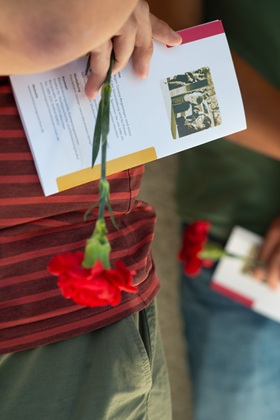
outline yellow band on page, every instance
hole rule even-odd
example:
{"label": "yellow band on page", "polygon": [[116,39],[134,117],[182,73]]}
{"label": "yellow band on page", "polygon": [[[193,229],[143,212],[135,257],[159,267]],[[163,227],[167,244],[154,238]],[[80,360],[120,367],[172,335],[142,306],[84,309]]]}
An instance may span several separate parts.
{"label": "yellow band on page", "polygon": [[[157,155],[154,147],[150,147],[150,148],[127,155],[107,162],[106,167],[107,176],[108,175],[133,167],[152,161],[157,159]],[[99,164],[92,168],[88,168],[71,173],[57,178],[57,185],[59,192],[75,187],[80,185],[100,178],[100,173],[101,165]]]}

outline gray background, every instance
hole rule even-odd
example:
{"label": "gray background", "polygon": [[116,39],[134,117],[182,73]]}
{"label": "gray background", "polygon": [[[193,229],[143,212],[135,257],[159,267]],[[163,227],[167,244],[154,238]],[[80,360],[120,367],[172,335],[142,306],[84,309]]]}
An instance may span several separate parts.
{"label": "gray background", "polygon": [[153,253],[161,286],[161,290],[158,296],[158,304],[160,325],[165,349],[168,367],[171,386],[173,409],[173,420],[191,420],[191,396],[189,376],[185,355],[186,355],[186,348],[182,333],[182,324],[178,299],[178,278],[177,255],[180,244],[179,231],[180,227],[180,223],[176,213],[176,208],[174,198],[175,177],[176,169],[176,154],[147,164],[140,195],[140,198],[150,203],[155,207],[157,214],[157,221],[153,249]]}

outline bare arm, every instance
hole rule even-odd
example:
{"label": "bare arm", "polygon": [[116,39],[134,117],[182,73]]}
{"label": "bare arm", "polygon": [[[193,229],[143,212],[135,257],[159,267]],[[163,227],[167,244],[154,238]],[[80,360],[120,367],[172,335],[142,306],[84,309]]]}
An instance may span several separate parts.
{"label": "bare arm", "polygon": [[181,38],[168,25],[151,14],[147,2],[143,0],[27,0],[0,0],[0,74],[14,74],[38,72],[61,66],[91,51],[91,66],[92,70],[86,86],[86,94],[91,98],[95,97],[105,78],[109,63],[112,48],[114,48],[115,60],[114,72],[118,71],[124,67],[131,56],[133,56],[134,71],[140,77],[147,77],[149,65],[153,50],[152,39],[175,46],[181,43]]}
{"label": "bare arm", "polygon": [[254,274],[257,280],[265,280],[271,288],[275,290],[279,288],[280,278],[280,217],[277,217],[272,223],[266,234],[265,238],[258,257],[259,261],[267,263],[265,268],[256,268]]}
{"label": "bare arm", "polygon": [[37,72],[59,66],[85,54],[110,38],[126,21],[135,7],[137,0],[24,0],[0,0],[0,74]]}
{"label": "bare arm", "polygon": [[249,148],[276,159],[280,159],[280,120],[279,115],[280,95],[280,91],[274,87],[269,83],[255,70],[244,60],[233,52],[233,57],[242,95],[246,114],[247,124],[247,130],[229,136],[228,139],[233,141],[245,147]]}

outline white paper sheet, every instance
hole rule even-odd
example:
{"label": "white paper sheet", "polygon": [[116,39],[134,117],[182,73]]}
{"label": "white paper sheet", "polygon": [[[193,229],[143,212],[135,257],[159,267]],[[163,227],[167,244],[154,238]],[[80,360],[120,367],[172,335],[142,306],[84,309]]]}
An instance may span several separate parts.
{"label": "white paper sheet", "polygon": [[[184,41],[181,46],[170,48],[155,42],[149,77],[145,80],[138,80],[133,72],[131,62],[127,67],[112,78],[111,115],[107,159],[107,173],[109,174],[178,152],[244,129],[246,125],[242,101],[234,68],[227,41],[220,20],[211,23],[181,31]],[[93,101],[88,100],[84,94],[86,58],[82,58],[63,67],[43,73],[18,76],[11,76],[11,81],[22,120],[45,195],[49,195],[98,178],[100,174],[100,156],[97,157],[95,168],[91,168],[91,158],[92,140],[99,98]],[[207,115],[211,122],[210,127],[188,135],[178,133],[178,117],[187,118],[186,121],[194,120],[194,107],[190,104],[194,91],[204,95],[203,102],[196,106],[196,113]],[[184,85],[175,86],[167,83],[179,76],[189,74],[189,82]],[[179,100],[189,103],[189,109],[181,113],[176,111],[173,103]]]}
{"label": "white paper sheet", "polygon": [[[219,263],[213,275],[211,286],[215,290],[249,307],[253,310],[274,320],[280,322],[280,288],[274,291],[268,287],[266,283],[256,281],[247,270],[248,266],[243,261],[229,257],[224,257]],[[262,242],[262,238],[251,232],[238,226],[233,229],[226,246],[227,251],[235,254],[245,256],[254,255]]]}

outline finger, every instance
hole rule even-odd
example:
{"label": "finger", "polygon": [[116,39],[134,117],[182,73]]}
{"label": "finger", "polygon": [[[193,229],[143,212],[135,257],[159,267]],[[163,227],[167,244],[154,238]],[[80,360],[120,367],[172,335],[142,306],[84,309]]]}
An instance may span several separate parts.
{"label": "finger", "polygon": [[258,256],[258,260],[261,261],[268,261],[270,257],[279,243],[280,239],[280,219],[276,219],[272,224],[269,229],[264,239],[264,241]]}
{"label": "finger", "polygon": [[280,277],[280,249],[278,246],[278,248],[273,255],[269,263],[267,273],[267,282],[270,287],[274,290],[275,290],[279,287]]}
{"label": "finger", "polygon": [[115,60],[113,68],[113,74],[119,71],[125,67],[133,53],[134,50],[136,33],[137,32],[136,27],[131,19],[130,19],[122,29],[120,34],[115,36],[113,39],[113,44],[114,54]]}
{"label": "finger", "polygon": [[133,67],[134,71],[138,77],[143,78],[147,78],[150,66],[150,62],[153,52],[153,44],[151,34],[151,30],[149,31],[147,27],[147,31],[143,32],[137,34],[133,56]]}
{"label": "finger", "polygon": [[105,80],[108,69],[110,64],[110,60],[112,48],[112,42],[108,41],[98,48],[91,52],[91,71],[88,77],[85,88],[85,93],[89,99],[95,99],[101,87]]}
{"label": "finger", "polygon": [[182,37],[176,32],[165,22],[159,19],[151,13],[150,17],[152,29],[153,38],[158,41],[164,44],[171,46],[176,46],[181,44],[182,42]]}
{"label": "finger", "polygon": [[138,29],[136,35],[135,42],[135,46],[133,56],[133,65],[134,71],[138,77],[145,78],[147,77],[149,69],[151,57],[152,57],[153,51],[152,29],[150,17],[151,17],[148,4],[145,2],[140,2],[135,15],[136,20],[138,23]]}
{"label": "finger", "polygon": [[138,14],[138,19],[142,18],[141,19],[142,28],[137,34],[135,48],[133,58],[133,65],[135,73],[140,77],[143,78],[147,77],[149,69],[150,63],[151,58],[153,53],[153,44],[152,40],[153,38],[160,42],[168,45],[175,46],[181,44],[182,40],[181,36],[171,29],[169,25],[163,21],[157,18],[149,12],[149,15],[143,13],[143,14],[140,18]]}
{"label": "finger", "polygon": [[265,281],[266,275],[266,269],[261,267],[255,267],[253,270],[253,274],[254,278],[258,281]]}

